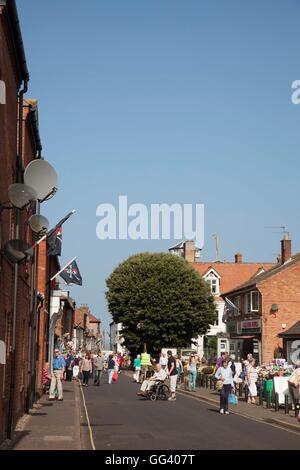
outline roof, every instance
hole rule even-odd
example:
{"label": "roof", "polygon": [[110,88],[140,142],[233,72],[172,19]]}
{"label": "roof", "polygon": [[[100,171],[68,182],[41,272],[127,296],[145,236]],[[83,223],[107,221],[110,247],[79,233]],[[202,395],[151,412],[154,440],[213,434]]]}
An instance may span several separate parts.
{"label": "roof", "polygon": [[257,274],[261,269],[268,270],[274,266],[274,263],[234,263],[217,261],[215,262],[198,262],[192,263],[193,267],[198,271],[201,276],[205,275],[210,269],[214,269],[221,277],[220,287],[221,293],[229,291],[233,289]]}
{"label": "roof", "polygon": [[84,328],[84,314],[80,309],[76,308],[75,310],[74,323],[74,327],[77,327]]}
{"label": "roof", "polygon": [[299,336],[300,336],[300,319],[299,321],[295,323],[292,327],[285,331],[279,334],[278,336],[282,337]]}
{"label": "roof", "polygon": [[300,261],[300,253],[298,253],[293,256],[287,261],[283,264],[278,264],[274,265],[269,269],[265,272],[255,277],[248,280],[248,281],[236,286],[234,289],[226,291],[227,295],[233,292],[246,289],[253,286],[256,286],[262,282],[284,271],[294,265]]}
{"label": "roof", "polygon": [[92,323],[101,323],[101,320],[96,318],[93,314],[89,313],[88,316],[89,322]]}

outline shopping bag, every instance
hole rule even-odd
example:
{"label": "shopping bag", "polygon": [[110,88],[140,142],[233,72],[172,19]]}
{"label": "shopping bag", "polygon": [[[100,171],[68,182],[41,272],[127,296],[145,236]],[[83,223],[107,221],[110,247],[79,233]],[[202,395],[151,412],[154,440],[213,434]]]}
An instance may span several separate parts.
{"label": "shopping bag", "polygon": [[228,399],[228,403],[232,405],[236,405],[238,404],[238,400],[237,396],[233,393],[230,393]]}
{"label": "shopping bag", "polygon": [[113,374],[112,380],[115,382],[118,380],[118,373],[115,371]]}
{"label": "shopping bag", "polygon": [[219,392],[223,387],[223,381],[221,380],[217,380],[216,384],[216,388]]}

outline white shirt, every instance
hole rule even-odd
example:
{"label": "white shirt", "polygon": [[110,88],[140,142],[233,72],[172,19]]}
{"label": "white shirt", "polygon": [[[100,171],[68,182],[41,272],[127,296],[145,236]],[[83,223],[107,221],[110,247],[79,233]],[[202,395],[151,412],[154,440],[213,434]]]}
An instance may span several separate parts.
{"label": "white shirt", "polygon": [[168,363],[168,358],[166,357],[160,357],[160,361],[159,362],[162,366],[166,366]]}
{"label": "white shirt", "polygon": [[151,381],[158,380],[164,381],[166,379],[167,375],[166,371],[162,369],[158,372],[155,372],[151,378],[150,379]]}

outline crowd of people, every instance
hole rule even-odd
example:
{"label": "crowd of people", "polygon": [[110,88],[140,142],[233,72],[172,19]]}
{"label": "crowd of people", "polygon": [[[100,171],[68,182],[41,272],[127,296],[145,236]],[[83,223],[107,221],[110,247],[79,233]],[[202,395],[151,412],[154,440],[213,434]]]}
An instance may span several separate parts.
{"label": "crowd of people", "polygon": [[59,348],[55,348],[52,363],[52,371],[51,373],[49,363],[45,363],[42,373],[42,380],[44,391],[49,393],[49,400],[56,400],[63,401],[63,392],[62,381],[71,381],[75,379],[81,382],[82,386],[88,387],[91,377],[95,386],[100,386],[104,379],[104,374],[107,373],[107,383],[110,385],[117,380],[118,374],[120,374],[124,363],[128,364],[129,360],[127,356],[117,353],[110,354],[108,357],[104,356],[100,350],[96,353],[80,350],[76,352],[70,349],[62,353]]}

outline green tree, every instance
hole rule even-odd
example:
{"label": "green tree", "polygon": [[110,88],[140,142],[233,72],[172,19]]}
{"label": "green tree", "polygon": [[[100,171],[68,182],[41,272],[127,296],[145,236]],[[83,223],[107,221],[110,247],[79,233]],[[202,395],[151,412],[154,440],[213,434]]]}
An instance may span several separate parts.
{"label": "green tree", "polygon": [[216,311],[213,297],[207,284],[188,262],[174,255],[162,253],[142,253],[130,257],[116,268],[106,281],[108,289],[106,293],[109,310],[115,322],[123,325],[122,333],[128,350],[140,350],[146,342],[149,352],[157,352],[163,347],[184,347],[191,342],[192,338],[205,334],[210,326],[216,319]]}

